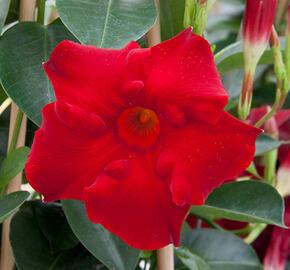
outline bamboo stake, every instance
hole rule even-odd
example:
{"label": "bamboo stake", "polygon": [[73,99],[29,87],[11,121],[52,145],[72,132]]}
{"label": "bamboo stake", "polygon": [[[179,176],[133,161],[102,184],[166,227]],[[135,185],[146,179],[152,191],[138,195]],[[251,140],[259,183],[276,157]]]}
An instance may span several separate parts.
{"label": "bamboo stake", "polygon": [[[2,228],[1,258],[0,265],[0,270],[14,270],[14,258],[9,239],[10,226],[11,216],[3,223]],[[34,14],[35,10],[36,0],[20,0],[20,8],[19,21],[34,21]],[[10,117],[9,135],[8,144],[8,150],[11,141],[17,116],[19,109],[14,103],[12,103]],[[5,194],[21,190],[22,177],[22,173],[19,173],[7,186]],[[25,142],[27,119],[25,115],[22,120],[17,142],[16,147],[24,146]]]}
{"label": "bamboo stake", "polygon": [[173,245],[171,244],[167,246],[158,250],[157,251],[157,258],[158,270],[174,270],[174,262],[173,249]]}
{"label": "bamboo stake", "polygon": [[155,23],[152,28],[148,31],[146,35],[147,43],[148,47],[151,47],[161,42],[160,24],[160,20],[159,5],[159,0],[155,0],[155,4],[157,9],[157,17]]}
{"label": "bamboo stake", "polygon": [[[158,270],[174,270],[174,262],[173,249],[173,245],[171,244],[167,246],[158,250],[157,251],[157,258]],[[152,28],[147,32],[146,37],[148,47],[151,47],[161,42],[160,23],[160,11],[159,13],[160,8],[159,4],[159,0],[155,0],[155,2],[157,10],[157,16],[156,21]]]}

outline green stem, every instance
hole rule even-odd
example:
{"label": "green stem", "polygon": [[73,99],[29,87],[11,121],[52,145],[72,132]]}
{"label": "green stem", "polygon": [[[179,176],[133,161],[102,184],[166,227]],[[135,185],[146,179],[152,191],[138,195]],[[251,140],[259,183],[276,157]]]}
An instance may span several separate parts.
{"label": "green stem", "polygon": [[262,117],[255,125],[255,127],[259,128],[260,127],[264,124],[264,122],[273,116],[274,116],[277,110],[280,106],[281,96],[281,90],[278,86],[276,93],[276,96],[275,101],[271,110]]}
{"label": "green stem", "polygon": [[244,241],[249,244],[250,244],[256,240],[263,231],[267,225],[268,224],[259,223],[261,224],[256,224],[255,226],[246,238],[244,238]]}
{"label": "green stem", "polygon": [[12,138],[9,147],[8,154],[10,154],[16,147],[17,142],[21,125],[23,117],[23,112],[20,110],[19,109],[16,120],[14,127]]}
{"label": "green stem", "polygon": [[252,227],[249,223],[245,228],[238,230],[231,230],[228,232],[234,233],[236,235],[242,235],[240,236],[248,234],[253,229],[253,225]]}
{"label": "green stem", "polygon": [[41,24],[44,24],[45,16],[45,0],[38,0],[38,7],[37,22]]}
{"label": "green stem", "polygon": [[[13,151],[16,147],[17,142],[20,129],[23,117],[23,112],[20,110],[19,109],[16,120],[14,127],[12,138],[9,146],[8,155]],[[2,197],[3,196],[5,191],[5,187],[1,187],[3,188],[0,188],[0,197]]]}
{"label": "green stem", "polygon": [[278,154],[278,149],[275,149],[270,151],[265,154],[265,162],[264,177],[266,182],[273,186],[275,185],[276,171],[277,160]]}

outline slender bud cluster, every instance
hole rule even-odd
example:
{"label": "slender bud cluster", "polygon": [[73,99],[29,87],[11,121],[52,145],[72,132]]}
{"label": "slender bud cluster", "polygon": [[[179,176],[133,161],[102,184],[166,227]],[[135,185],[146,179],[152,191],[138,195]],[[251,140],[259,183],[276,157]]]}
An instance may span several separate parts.
{"label": "slender bud cluster", "polygon": [[274,19],[277,0],[246,0],[246,8],[243,21],[243,34],[242,41],[243,39],[244,61],[244,75],[242,92],[240,97],[239,106],[239,115],[241,119],[245,119],[249,114],[251,105],[252,95],[252,90],[255,72],[257,64],[260,58],[265,50],[270,36],[272,24]]}
{"label": "slender bud cluster", "polygon": [[216,1],[217,0],[186,0],[185,10],[184,17],[184,27],[187,28],[192,26],[193,28],[193,32],[198,35],[202,35],[204,31],[209,14],[211,11]]}

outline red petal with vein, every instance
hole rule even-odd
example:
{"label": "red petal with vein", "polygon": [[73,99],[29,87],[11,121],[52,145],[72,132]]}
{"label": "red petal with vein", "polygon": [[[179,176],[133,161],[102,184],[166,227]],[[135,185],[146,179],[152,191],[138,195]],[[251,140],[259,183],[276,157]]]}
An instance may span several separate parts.
{"label": "red petal with vein", "polygon": [[[45,201],[52,201],[62,199],[81,199],[83,188],[93,183],[96,178],[102,171],[105,165],[113,158],[119,158],[120,147],[111,134],[98,135],[98,126],[93,125],[88,114],[85,118],[85,111],[82,119],[75,117],[73,112],[80,112],[79,108],[71,105],[72,114],[66,118],[67,123],[74,124],[76,120],[80,125],[87,125],[87,129],[72,129],[71,126],[65,125],[55,112],[55,103],[44,106],[43,113],[43,122],[40,130],[36,132],[33,145],[26,166],[26,174],[29,182],[36,191],[44,195]],[[95,128],[95,137],[91,136]]]}
{"label": "red petal with vein", "polygon": [[[173,200],[176,204],[181,206],[187,203],[192,205],[203,204],[209,194],[214,188],[219,186],[227,179],[235,176],[249,166],[253,158],[255,150],[255,140],[262,130],[250,126],[241,122],[224,111],[222,116],[215,126],[201,122],[192,123],[187,125],[182,129],[168,130],[167,135],[161,138],[165,149],[160,158],[158,170],[167,180],[170,186],[173,196]],[[189,187],[190,191],[181,197],[179,193],[185,191],[184,186]],[[175,174],[183,176],[176,179]],[[165,158],[175,156],[172,158]]]}
{"label": "red petal with vein", "polygon": [[209,122],[216,122],[220,116],[222,111],[228,100],[228,96],[223,87],[215,65],[210,46],[207,41],[197,35],[193,34],[190,27],[172,39],[161,43],[151,48],[151,71],[146,84],[148,92],[148,99],[154,103],[159,107],[165,104],[173,104],[178,106],[188,108],[189,114],[193,113],[195,117],[200,118]]}
{"label": "red petal with vein", "polygon": [[160,248],[171,243],[178,245],[179,241],[181,225],[190,206],[178,207],[172,202],[170,192],[165,182],[157,176],[153,167],[156,159],[156,157],[151,153],[138,156],[129,160],[129,176],[125,179],[114,179],[107,175],[100,175],[96,180],[93,185],[85,189],[83,196],[83,200],[85,201],[88,215],[91,221],[97,223],[101,223],[104,227],[120,237],[130,245],[135,248],[152,250]]}
{"label": "red petal with vein", "polygon": [[130,51],[139,47],[137,43],[132,42],[122,50],[105,49],[101,49],[90,46],[86,46],[68,41],[62,41],[55,49],[52,53],[49,61],[43,65],[45,70],[51,81],[57,98],[86,109],[97,114],[107,119],[111,119],[112,116],[116,116],[124,104],[123,103],[120,94],[120,81],[123,70],[125,66],[125,59]]}

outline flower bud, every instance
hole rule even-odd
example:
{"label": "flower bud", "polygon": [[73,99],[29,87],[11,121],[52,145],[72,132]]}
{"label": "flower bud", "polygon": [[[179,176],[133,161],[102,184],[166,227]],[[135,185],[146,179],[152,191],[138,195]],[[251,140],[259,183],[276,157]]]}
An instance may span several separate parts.
{"label": "flower bud", "polygon": [[[275,226],[272,232],[271,239],[267,247],[266,253],[263,262],[264,270],[286,270],[286,264],[290,254],[290,230],[287,228],[282,228]],[[285,225],[288,226],[290,225],[290,197],[287,197],[284,199],[285,203],[285,208],[284,217]]]}
{"label": "flower bud", "polygon": [[274,59],[274,70],[277,77],[277,86],[284,94],[287,90],[287,86],[288,82],[286,75],[286,69],[283,60],[283,58],[281,50],[280,41],[277,33],[274,26],[272,26],[271,34],[270,39],[270,43]]}
{"label": "flower bud", "polygon": [[209,14],[211,11],[216,1],[217,0],[186,0],[185,10],[184,17],[184,27],[186,28],[192,26],[193,28],[193,32],[198,35],[202,35],[204,31]]}
{"label": "flower bud", "polygon": [[246,0],[246,8],[243,21],[243,41],[244,55],[245,65],[251,66],[256,65],[260,58],[266,48],[271,33],[271,29],[274,19],[276,6],[277,4],[277,0]]}
{"label": "flower bud", "polygon": [[257,64],[264,51],[265,50],[270,36],[272,24],[274,19],[277,0],[246,0],[246,8],[243,21],[243,34],[242,41],[243,39],[244,61],[244,75],[242,92],[240,98],[238,111],[241,119],[245,119],[249,114],[251,106],[252,94],[252,90],[254,79],[255,72]]}

